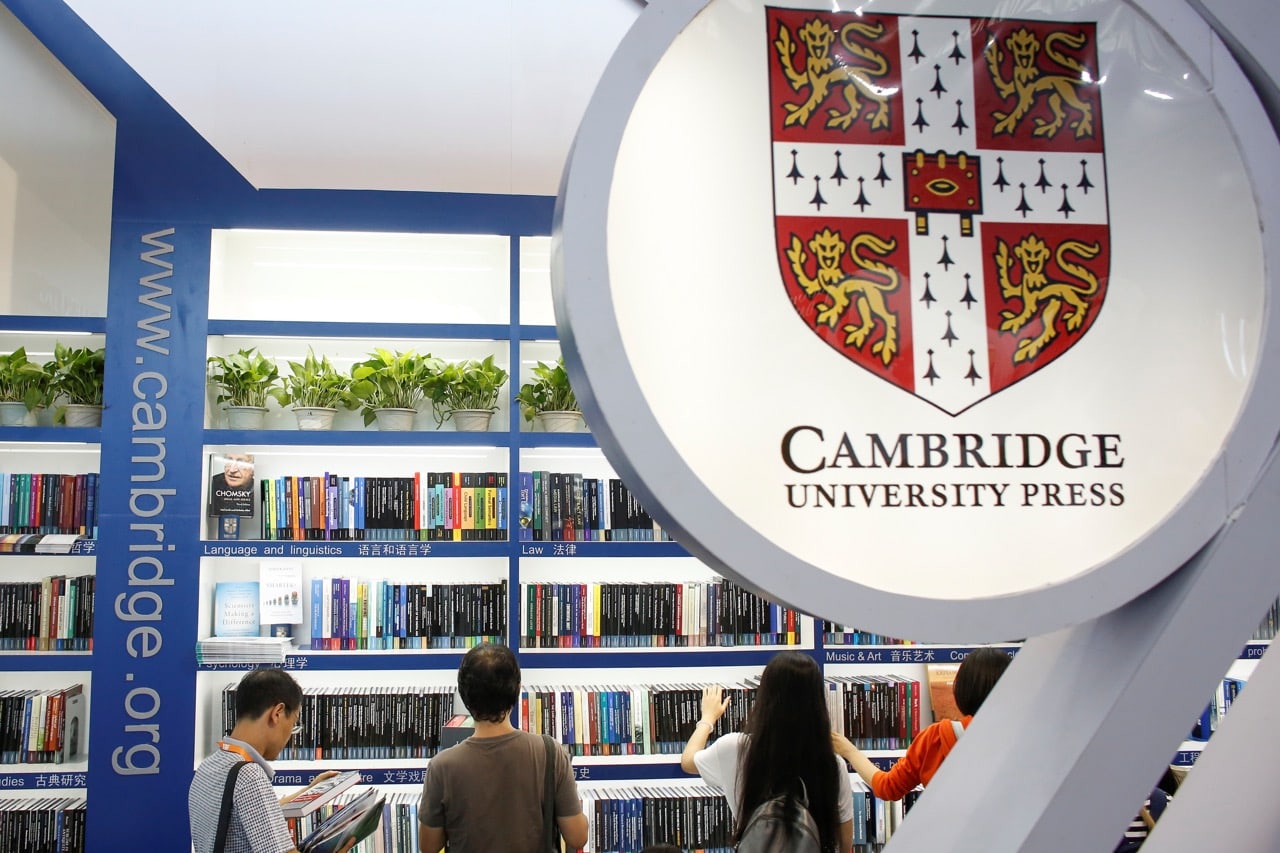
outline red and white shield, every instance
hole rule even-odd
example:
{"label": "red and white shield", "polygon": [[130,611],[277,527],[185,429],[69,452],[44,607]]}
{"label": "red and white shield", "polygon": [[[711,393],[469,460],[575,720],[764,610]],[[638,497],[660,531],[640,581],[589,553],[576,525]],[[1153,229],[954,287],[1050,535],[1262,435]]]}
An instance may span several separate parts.
{"label": "red and white shield", "polygon": [[1110,262],[1107,190],[1094,24],[893,15],[769,8],[766,12],[776,239],[783,281],[798,315],[821,339],[857,365],[954,415],[1055,361],[1082,340],[1096,319],[1105,300]]}

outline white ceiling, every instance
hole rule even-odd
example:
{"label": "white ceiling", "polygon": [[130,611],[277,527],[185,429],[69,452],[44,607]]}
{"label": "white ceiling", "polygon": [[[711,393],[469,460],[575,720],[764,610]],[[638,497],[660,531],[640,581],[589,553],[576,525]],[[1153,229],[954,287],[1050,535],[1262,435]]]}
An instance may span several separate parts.
{"label": "white ceiling", "polygon": [[[373,189],[555,195],[575,129],[609,57],[645,4],[642,0],[164,0],[64,0],[254,186],[262,188]],[[1273,45],[1279,33],[1274,0],[1202,0],[1276,77],[1278,61]]]}
{"label": "white ceiling", "polygon": [[410,190],[555,195],[572,138],[592,91],[616,46],[644,6],[640,0],[267,0],[66,0],[67,4],[257,188]]}

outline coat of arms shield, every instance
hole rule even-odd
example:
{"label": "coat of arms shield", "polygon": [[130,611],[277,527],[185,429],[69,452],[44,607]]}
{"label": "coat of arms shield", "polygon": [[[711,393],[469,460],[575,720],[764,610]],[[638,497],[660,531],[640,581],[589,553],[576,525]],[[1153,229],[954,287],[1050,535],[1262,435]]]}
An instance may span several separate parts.
{"label": "coat of arms shield", "polygon": [[954,415],[1054,362],[1081,341],[1097,319],[1106,296],[1110,258],[1107,194],[1095,24],[766,8],[775,225],[780,270],[790,301],[805,324],[828,345],[864,369]]}

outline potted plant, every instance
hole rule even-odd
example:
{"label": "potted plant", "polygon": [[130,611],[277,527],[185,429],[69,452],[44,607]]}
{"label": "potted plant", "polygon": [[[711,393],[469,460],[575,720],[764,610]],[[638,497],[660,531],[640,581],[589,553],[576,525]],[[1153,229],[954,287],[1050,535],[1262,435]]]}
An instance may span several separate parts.
{"label": "potted plant", "polygon": [[41,407],[49,404],[51,396],[51,377],[41,364],[30,362],[23,346],[11,353],[0,356],[0,426],[22,426],[28,423],[29,415]]}
{"label": "potted plant", "polygon": [[360,403],[351,390],[352,378],[341,372],[324,356],[317,359],[309,346],[306,358],[302,362],[288,361],[289,374],[281,376],[280,387],[271,390],[270,394],[283,406],[291,406],[300,430],[330,430],[338,408],[355,409]]}
{"label": "potted plant", "polygon": [[52,397],[63,401],[55,415],[55,422],[64,423],[68,426],[99,426],[101,422],[105,365],[105,348],[69,347],[56,342],[53,360],[45,364],[44,369],[50,376],[50,392]]}
{"label": "potted plant", "polygon": [[216,387],[216,403],[226,404],[228,427],[232,429],[262,429],[267,411],[267,398],[279,384],[279,369],[275,362],[267,358],[255,348],[242,348],[235,353],[225,356],[210,356],[207,360],[209,381]]}
{"label": "potted plant", "polygon": [[411,349],[405,352],[394,352],[376,347],[369,358],[353,365],[351,390],[358,400],[365,425],[377,422],[380,430],[411,430],[417,410],[427,399],[428,389],[443,366],[443,361],[428,354],[420,355]]}
{"label": "potted plant", "polygon": [[457,431],[488,431],[493,413],[496,409],[500,393],[508,378],[508,372],[495,364],[491,355],[482,360],[469,360],[447,363],[434,378],[429,393],[437,426],[442,426],[445,421],[452,417]]}
{"label": "potted plant", "polygon": [[540,361],[532,370],[533,380],[522,385],[516,397],[521,407],[526,420],[533,422],[547,432],[573,432],[579,430],[584,421],[563,362],[563,358],[559,358],[553,366]]}

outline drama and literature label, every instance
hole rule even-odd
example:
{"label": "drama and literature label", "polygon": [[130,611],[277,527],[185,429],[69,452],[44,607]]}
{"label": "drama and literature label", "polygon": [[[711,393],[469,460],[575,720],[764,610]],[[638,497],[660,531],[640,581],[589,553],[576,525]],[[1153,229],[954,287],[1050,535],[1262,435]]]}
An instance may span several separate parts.
{"label": "drama and literature label", "polygon": [[260,623],[259,612],[259,581],[244,581],[242,582],[219,582],[215,584],[214,607],[214,636],[223,637],[249,637],[258,636]]}

